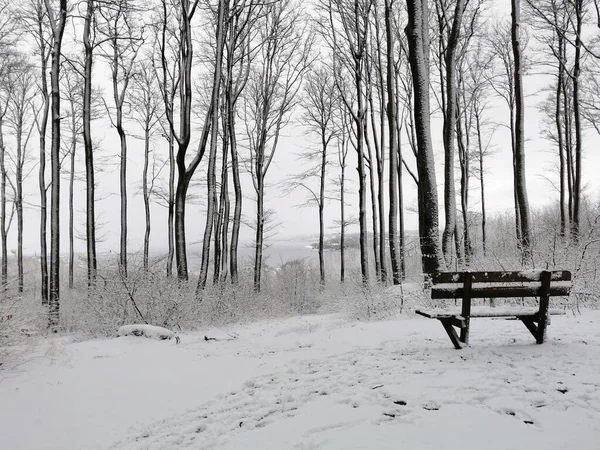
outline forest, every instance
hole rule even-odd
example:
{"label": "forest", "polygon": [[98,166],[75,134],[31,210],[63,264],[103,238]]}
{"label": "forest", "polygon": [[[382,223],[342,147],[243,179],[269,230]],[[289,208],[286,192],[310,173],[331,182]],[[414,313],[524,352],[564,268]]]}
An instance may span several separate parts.
{"label": "forest", "polygon": [[[352,297],[361,316],[378,317],[404,307],[404,297],[385,295],[389,286],[422,285],[432,275],[443,270],[571,269],[575,278],[571,304],[597,307],[600,284],[600,199],[584,175],[586,160],[596,153],[600,123],[600,4],[598,0],[427,0],[271,0],[0,0],[0,337],[10,343],[17,328],[108,336],[123,324],[135,322],[192,330],[199,324],[348,308]],[[280,222],[274,202],[302,196],[306,215],[314,216],[315,258],[293,260],[274,268],[265,263],[265,251]],[[541,139],[552,166],[546,171],[547,204],[529,202],[526,174],[539,170],[530,147],[533,138]],[[294,158],[295,173],[282,177],[275,162],[290,141],[303,140]],[[493,178],[511,186],[511,209],[497,213],[495,194],[485,190]],[[107,256],[98,251],[107,219],[118,221],[119,245]],[[497,147],[510,154],[512,170],[503,174],[494,169]],[[191,233],[199,233],[199,258],[190,257]],[[417,214],[418,230],[407,228],[407,213]],[[98,214],[98,204],[109,201],[113,215]],[[154,241],[167,244],[167,251],[159,255],[151,251]],[[118,195],[105,199],[106,185],[113,184]],[[252,258],[241,258],[242,247],[251,245]],[[85,242],[85,253],[76,252],[76,242]],[[131,244],[133,238],[143,241],[141,249]],[[501,133],[509,137],[496,146]]]}

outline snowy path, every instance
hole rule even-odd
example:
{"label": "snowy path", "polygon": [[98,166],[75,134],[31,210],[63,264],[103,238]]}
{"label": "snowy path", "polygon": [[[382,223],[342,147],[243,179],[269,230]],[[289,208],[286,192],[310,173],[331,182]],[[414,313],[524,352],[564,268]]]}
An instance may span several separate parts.
{"label": "snowy path", "polygon": [[[131,449],[361,449],[424,448],[501,449],[518,448],[571,449],[597,449],[600,436],[600,313],[587,311],[582,317],[555,317],[549,331],[549,343],[537,347],[521,323],[483,319],[472,321],[472,347],[459,351],[453,349],[438,321],[416,319],[369,323],[351,323],[329,316],[298,318],[238,328],[239,338],[231,341],[223,331],[208,333],[225,339],[207,343],[199,336],[183,336],[183,344],[128,338],[67,345],[55,362],[37,361],[30,371],[0,383],[0,449],[77,449],[98,448]],[[60,386],[42,382],[41,368],[60,379]],[[11,405],[22,410],[15,418]],[[38,405],[24,405],[27,397]],[[88,391],[94,384],[96,396]],[[8,435],[7,446],[1,444]]]}

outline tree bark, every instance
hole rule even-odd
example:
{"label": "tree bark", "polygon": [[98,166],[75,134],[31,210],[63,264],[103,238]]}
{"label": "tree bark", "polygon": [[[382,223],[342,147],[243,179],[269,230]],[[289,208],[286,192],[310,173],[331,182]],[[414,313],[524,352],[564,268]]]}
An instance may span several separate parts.
{"label": "tree bark", "polygon": [[60,123],[61,118],[60,101],[60,75],[62,39],[65,27],[67,15],[67,0],[60,0],[58,15],[55,16],[49,0],[44,0],[46,8],[51,24],[53,37],[51,55],[52,59],[51,68],[51,96],[52,102],[51,106],[52,128],[51,161],[51,240],[49,286],[49,319],[48,326],[55,331],[59,323],[60,293],[60,165],[61,128]]}
{"label": "tree bark", "polygon": [[97,272],[96,235],[95,210],[95,180],[94,155],[91,131],[91,109],[92,79],[93,53],[93,45],[91,41],[91,31],[95,5],[93,0],[87,0],[87,6],[84,25],[83,36],[84,51],[83,108],[83,139],[85,158],[86,182],[86,246],[87,268],[87,277],[88,287],[90,287],[95,283]]}
{"label": "tree bark", "polygon": [[207,216],[204,234],[200,274],[196,291],[198,296],[205,287],[208,273],[210,250],[211,236],[215,218],[217,200],[216,183],[216,158],[218,138],[220,87],[222,70],[223,50],[226,30],[225,18],[228,14],[229,0],[220,0],[218,6],[216,30],[216,35],[215,64],[213,76],[213,87],[211,99],[211,108],[212,112],[211,121],[211,137],[209,155],[207,181],[208,192],[207,209]]}
{"label": "tree bark", "polygon": [[466,0],[457,0],[444,58],[446,71],[445,83],[446,99],[446,107],[444,112],[443,133],[445,162],[444,171],[444,193],[445,225],[442,238],[442,247],[447,266],[452,264],[452,248],[454,236],[454,231],[457,225],[456,220],[456,201],[454,168],[455,156],[455,142],[457,101],[456,82],[457,58],[456,54],[462,21],[465,8]]}
{"label": "tree bark", "polygon": [[433,275],[443,266],[439,238],[438,204],[437,189],[430,125],[429,80],[429,65],[428,4],[427,0],[407,0],[407,6],[409,22],[405,31],[408,39],[409,59],[413,79],[415,128],[418,150],[417,168],[419,180],[418,194],[419,204],[419,231],[422,256],[422,268],[425,275]]}
{"label": "tree bark", "polygon": [[0,241],[2,262],[1,265],[0,290],[4,294],[8,287],[8,261],[7,238],[6,218],[7,208],[6,209],[7,201],[6,195],[7,175],[5,160],[6,148],[4,142],[3,122],[4,118],[4,110],[0,119],[0,215]]}
{"label": "tree bark", "polygon": [[386,75],[387,103],[386,108],[388,132],[389,152],[389,173],[388,190],[389,200],[388,235],[392,273],[392,281],[394,285],[400,284],[402,279],[399,261],[398,242],[398,215],[399,211],[398,198],[398,153],[399,149],[396,129],[398,120],[397,116],[395,84],[394,45],[394,31],[392,11],[392,0],[385,0],[386,58]]}
{"label": "tree bark", "polygon": [[512,17],[511,38],[514,60],[515,112],[515,152],[514,156],[515,186],[519,215],[520,224],[522,257],[524,262],[530,260],[531,256],[531,239],[530,216],[526,184],[525,159],[524,114],[524,99],[522,77],[522,63],[520,33],[520,0],[511,0]]}
{"label": "tree bark", "polygon": [[579,242],[580,236],[580,211],[582,184],[581,185],[582,173],[582,163],[583,141],[582,124],[580,102],[580,91],[581,53],[582,42],[581,39],[583,16],[585,12],[583,4],[583,0],[574,0],[576,20],[575,49],[573,73],[573,109],[575,132],[575,171],[573,191],[574,195],[573,202],[573,219],[571,231],[572,236],[575,242]]}
{"label": "tree bark", "polygon": [[41,119],[38,123],[39,145],[39,156],[38,187],[40,195],[40,226],[39,230],[40,242],[40,292],[42,305],[49,305],[49,284],[48,261],[47,238],[47,188],[45,179],[46,163],[46,135],[50,104],[50,98],[48,90],[47,72],[48,59],[43,29],[44,17],[40,4],[36,9],[36,23],[39,42],[40,62],[41,93],[43,98],[42,115]]}

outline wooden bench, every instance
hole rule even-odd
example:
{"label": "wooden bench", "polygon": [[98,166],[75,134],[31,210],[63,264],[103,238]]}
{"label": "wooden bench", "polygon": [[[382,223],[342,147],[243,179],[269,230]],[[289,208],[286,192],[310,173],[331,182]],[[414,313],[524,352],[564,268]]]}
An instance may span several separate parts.
{"label": "wooden bench", "polygon": [[[554,296],[568,296],[571,288],[571,273],[567,271],[532,271],[495,272],[439,272],[432,277],[431,299],[462,299],[461,309],[454,311],[449,309],[417,310],[416,313],[429,318],[439,320],[442,324],[456,349],[459,349],[468,344],[469,340],[470,319],[478,317],[519,319],[532,334],[538,344],[542,344],[546,336],[546,328],[550,320],[550,314],[564,314],[563,310],[549,309],[549,297]],[[539,296],[539,307],[472,307],[471,300],[478,298],[531,298]],[[455,328],[461,330],[458,336]]]}

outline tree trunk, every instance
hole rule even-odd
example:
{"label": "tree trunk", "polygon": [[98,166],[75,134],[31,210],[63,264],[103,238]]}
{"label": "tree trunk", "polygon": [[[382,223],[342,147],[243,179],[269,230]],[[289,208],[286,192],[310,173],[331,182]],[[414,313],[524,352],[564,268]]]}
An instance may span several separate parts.
{"label": "tree trunk", "polygon": [[526,184],[525,159],[524,114],[524,99],[522,77],[521,45],[520,36],[520,0],[511,0],[512,14],[511,38],[515,65],[514,75],[515,97],[516,114],[515,121],[515,152],[514,156],[515,176],[515,187],[519,212],[521,239],[522,257],[524,262],[531,260],[531,233],[529,208]]}
{"label": "tree trunk", "polygon": [[485,193],[484,172],[484,165],[483,161],[484,157],[483,152],[483,147],[481,131],[480,113],[476,109],[475,114],[478,144],[479,167],[480,179],[481,207],[481,211],[482,217],[481,221],[482,237],[482,248],[484,257],[487,256],[487,246],[486,223]]}
{"label": "tree trunk", "polygon": [[51,68],[51,96],[52,102],[51,106],[52,128],[51,161],[51,232],[50,266],[49,285],[49,319],[48,326],[55,331],[59,323],[60,285],[60,165],[61,128],[60,87],[61,45],[67,17],[67,0],[60,0],[58,20],[51,8],[48,0],[44,0],[51,23],[53,38],[51,55],[52,59]]}
{"label": "tree trunk", "polygon": [[468,133],[467,127],[463,130],[463,125],[459,111],[457,111],[457,117],[456,125],[458,149],[461,172],[460,184],[461,188],[460,196],[463,226],[463,234],[464,262],[467,267],[469,266],[473,255],[469,225],[469,214],[468,210],[469,198],[470,164],[470,155]]}
{"label": "tree trunk", "polygon": [[76,128],[74,110],[73,105],[71,109],[72,113],[72,125],[73,133],[71,145],[70,156],[69,192],[69,269],[69,279],[68,283],[69,289],[73,289],[74,285],[74,192],[75,170],[76,138]]}
{"label": "tree trunk", "polygon": [[[167,221],[168,243],[167,265],[166,269],[168,278],[172,277],[173,271],[173,264],[175,252],[175,244],[174,240],[175,236],[174,224],[175,202],[175,175],[176,167],[174,149],[174,136],[172,131],[170,130],[168,140],[169,162],[168,200],[168,214]],[[171,117],[171,122],[173,121],[173,117]]]}
{"label": "tree trunk", "polygon": [[573,191],[574,192],[573,207],[573,220],[571,233],[576,244],[580,238],[580,215],[582,166],[583,137],[581,119],[579,86],[580,82],[581,50],[582,45],[581,38],[583,15],[585,13],[583,5],[583,0],[575,0],[576,28],[574,65],[573,70],[573,108],[575,132],[575,171]]}
{"label": "tree trunk", "polygon": [[213,77],[213,85],[211,101],[211,107],[212,111],[211,120],[211,137],[209,155],[207,181],[208,190],[207,217],[204,234],[200,275],[197,287],[197,295],[205,288],[208,271],[210,251],[210,244],[212,231],[215,218],[215,210],[217,202],[216,183],[216,158],[218,138],[220,88],[222,69],[223,51],[225,36],[225,17],[228,16],[228,8],[229,4],[228,0],[220,0],[218,7],[216,31],[217,40],[216,45],[215,65]]}
{"label": "tree trunk", "polygon": [[366,106],[364,104],[364,100],[362,92],[363,88],[362,71],[360,61],[356,61],[355,74],[355,86],[357,94],[357,112],[355,118],[357,141],[356,149],[357,153],[357,167],[359,187],[359,236],[360,260],[362,280],[363,284],[368,284],[369,278],[367,239],[366,197],[366,178],[364,148],[365,144],[364,129],[364,122]]}
{"label": "tree trunk", "polygon": [[149,153],[150,155],[150,139],[149,118],[147,118],[144,133],[144,161],[142,177],[142,191],[144,203],[145,221],[145,228],[143,248],[143,270],[147,273],[149,266],[149,247],[151,227],[150,202],[150,193],[148,187]]}
{"label": "tree trunk", "polygon": [[43,29],[43,16],[42,12],[38,10],[38,34],[40,38],[40,65],[41,91],[43,100],[42,113],[41,119],[38,125],[39,143],[39,156],[38,187],[40,195],[40,226],[39,230],[40,240],[40,292],[42,305],[49,305],[49,283],[48,262],[47,239],[47,190],[45,178],[46,162],[46,134],[50,104],[50,97],[48,91],[46,44],[43,38],[44,34]]}
{"label": "tree trunk", "polygon": [[377,194],[375,186],[375,171],[373,165],[373,154],[371,144],[365,128],[365,143],[367,148],[369,176],[369,188],[371,200],[371,204],[373,237],[373,243],[374,259],[376,275],[378,281],[381,281],[381,265],[379,249],[380,245],[379,225],[379,217],[377,207]]}
{"label": "tree trunk", "polygon": [[[398,190],[398,234],[399,256],[399,268],[401,280],[404,280],[406,275],[405,258],[405,238],[404,215],[403,189],[402,158],[403,160],[401,139],[402,133],[402,118],[398,112],[400,109],[400,100],[399,95],[396,95],[395,101],[395,107],[397,119],[395,124],[397,140],[397,162],[396,166]],[[398,79],[400,74],[396,73],[394,81],[394,85],[396,94],[399,92]],[[412,117],[412,113],[408,115]]]}
{"label": "tree trunk", "polygon": [[2,293],[6,292],[8,285],[8,253],[7,246],[6,207],[7,201],[6,196],[7,174],[6,172],[5,157],[6,150],[4,142],[3,121],[3,117],[0,117],[0,215],[0,237],[1,255],[2,259],[1,268],[0,289]]}
{"label": "tree trunk", "polygon": [[87,0],[87,6],[84,25],[83,40],[85,52],[84,55],[84,70],[83,119],[83,138],[85,157],[86,179],[86,241],[87,273],[88,287],[95,283],[97,271],[96,235],[95,212],[95,193],[94,156],[92,139],[91,134],[91,103],[92,83],[93,46],[90,40],[94,6],[94,0]]}
{"label": "tree trunk", "polygon": [[235,132],[234,112],[230,100],[228,109],[229,119],[228,123],[230,128],[229,133],[233,183],[235,203],[234,204],[234,211],[231,236],[230,257],[230,268],[231,280],[233,284],[237,284],[238,280],[238,252],[239,232],[241,224],[242,200],[243,202],[237,148],[237,142]]}
{"label": "tree trunk", "polygon": [[396,104],[394,60],[394,27],[391,4],[391,0],[385,0],[386,57],[386,68],[387,108],[386,108],[388,131],[389,151],[389,182],[388,180],[389,198],[388,234],[392,274],[392,281],[394,285],[400,284],[402,278],[399,261],[398,248],[398,214],[399,210],[398,199],[398,153],[399,149],[397,139],[397,132],[396,128],[398,123]]}
{"label": "tree trunk", "polygon": [[256,217],[255,244],[254,267],[254,291],[258,293],[261,289],[262,262],[263,252],[264,220],[264,179],[260,173],[257,180]]}
{"label": "tree trunk", "polygon": [[[185,227],[185,213],[186,195],[190,180],[180,170],[175,195],[174,230],[175,254],[176,258],[178,280],[187,281],[188,275]],[[181,150],[177,152],[180,154]]]}
{"label": "tree trunk", "polygon": [[557,137],[559,162],[559,198],[560,220],[560,236],[563,240],[566,235],[566,222],[565,199],[565,150],[563,133],[562,110],[562,92],[564,81],[565,70],[564,65],[564,40],[561,35],[557,32],[558,44],[558,59],[559,57],[555,104],[555,121]]}
{"label": "tree trunk", "polygon": [[324,213],[326,172],[327,158],[327,149],[328,143],[325,134],[325,130],[322,130],[321,137],[321,143],[322,147],[321,156],[320,179],[319,200],[318,208],[319,212],[319,256],[320,284],[323,289],[324,288],[326,281],[324,257]]}
{"label": "tree trunk", "polygon": [[445,84],[446,96],[446,106],[443,125],[443,135],[445,160],[444,173],[444,191],[445,225],[442,240],[442,247],[447,266],[452,264],[452,246],[456,224],[456,201],[454,169],[457,98],[456,80],[457,60],[456,52],[466,0],[457,0],[456,2],[453,20],[444,56],[446,72]]}
{"label": "tree trunk", "polygon": [[407,0],[409,23],[405,31],[408,39],[409,59],[412,73],[414,96],[414,116],[418,149],[417,169],[419,180],[418,194],[419,204],[419,229],[423,272],[428,275],[434,275],[443,265],[439,240],[438,203],[436,178],[430,127],[429,76],[429,65],[428,4],[427,0]]}

